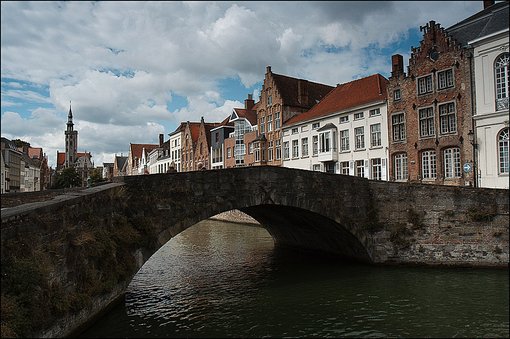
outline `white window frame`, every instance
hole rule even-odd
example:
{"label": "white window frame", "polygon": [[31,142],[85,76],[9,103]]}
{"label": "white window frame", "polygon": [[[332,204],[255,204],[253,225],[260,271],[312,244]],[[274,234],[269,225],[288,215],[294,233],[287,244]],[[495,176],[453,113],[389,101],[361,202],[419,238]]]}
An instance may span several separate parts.
{"label": "white window frame", "polygon": [[394,155],[394,176],[396,181],[407,181],[408,177],[408,173],[407,154],[405,153],[399,153]]}
{"label": "white window frame", "polygon": [[347,129],[345,130],[341,130],[340,133],[340,146],[341,144],[340,150],[341,152],[348,151],[349,151],[350,147],[349,142],[349,130]]}
{"label": "white window frame", "polygon": [[455,85],[453,68],[448,68],[450,69],[442,70],[437,72],[437,86],[438,90],[442,90],[454,87]]}
{"label": "white window frame", "polygon": [[421,138],[427,138],[435,136],[435,117],[433,105],[428,107],[418,108],[419,128],[419,134]]}
{"label": "white window frame", "polygon": [[401,142],[406,140],[406,126],[405,115],[402,111],[398,113],[392,114],[391,119],[392,117],[392,130],[393,142]]}
{"label": "white window frame", "polygon": [[308,137],[301,139],[301,149],[302,157],[308,157]]}
{"label": "white window frame", "polygon": [[454,101],[438,105],[439,116],[440,122],[439,121],[440,127],[440,134],[447,134],[456,133],[457,131],[456,105]]}
{"label": "white window frame", "polygon": [[435,150],[426,150],[421,153],[421,173],[422,179],[428,180],[432,179],[436,179],[437,175],[437,158]]}
{"label": "white window frame", "polygon": [[432,93],[434,89],[432,84],[434,84],[432,74],[428,74],[417,78],[417,94],[420,95],[424,95]]}
{"label": "white window frame", "polygon": [[354,129],[355,133],[355,150],[361,150],[365,149],[364,130],[364,126],[359,126],[361,127],[357,127]]}
{"label": "white window frame", "polygon": [[498,134],[498,167],[500,175],[509,175],[509,129],[508,127],[501,130]]}
{"label": "white window frame", "polygon": [[[381,124],[379,123],[375,124],[370,125],[371,141],[371,147],[379,147],[382,145],[381,128]],[[376,129],[377,127],[377,131]]]}
{"label": "white window frame", "polygon": [[448,148],[443,150],[444,172],[444,177],[447,179],[460,178],[462,174],[461,169],[460,148],[456,147]]}

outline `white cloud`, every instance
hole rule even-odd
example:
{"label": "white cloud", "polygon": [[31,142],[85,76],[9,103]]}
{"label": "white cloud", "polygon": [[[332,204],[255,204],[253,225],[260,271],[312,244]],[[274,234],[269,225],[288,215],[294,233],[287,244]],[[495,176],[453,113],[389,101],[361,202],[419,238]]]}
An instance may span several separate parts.
{"label": "white cloud", "polygon": [[[481,1],[409,2],[364,1],[358,2],[135,2],[1,2],[2,135],[29,138],[45,149],[62,150],[64,145],[63,133],[70,99],[75,116],[75,126],[79,133],[79,149],[93,152],[96,162],[99,157],[127,151],[130,142],[156,142],[158,133],[171,133],[181,121],[199,121],[202,116],[208,121],[222,121],[234,106],[243,107],[243,98],[224,97],[218,85],[220,79],[238,78],[247,89],[263,79],[266,65],[271,65],[274,72],[332,85],[377,72],[388,73],[391,68],[390,57],[376,48],[390,48],[392,44],[406,38],[409,30],[433,20],[447,27],[479,11],[482,6]],[[172,112],[166,107],[172,98],[172,93],[187,98],[188,106]],[[17,102],[28,102],[46,107],[50,104],[56,109],[29,110]],[[258,101],[260,90],[253,90],[253,98]],[[408,57],[409,49],[397,52]],[[325,45],[335,52],[325,51]]]}

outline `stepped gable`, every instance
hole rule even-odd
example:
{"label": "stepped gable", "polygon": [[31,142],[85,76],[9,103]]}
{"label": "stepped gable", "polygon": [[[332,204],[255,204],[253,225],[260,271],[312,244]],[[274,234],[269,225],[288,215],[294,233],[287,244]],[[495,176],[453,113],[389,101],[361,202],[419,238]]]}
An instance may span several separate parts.
{"label": "stepped gable", "polygon": [[375,74],[370,76],[343,84],[337,86],[334,90],[330,91],[322,101],[312,107],[310,110],[295,116],[284,124],[286,126],[296,123],[310,120],[330,114],[339,112],[373,102],[382,101],[387,99],[387,93],[386,89],[388,82],[386,78],[379,74]]}
{"label": "stepped gable", "polygon": [[[272,73],[273,79],[282,99],[284,105],[298,107],[310,107],[324,98],[334,87],[322,84],[278,74]],[[308,103],[301,103],[298,96],[300,83],[305,85],[308,97]]]}

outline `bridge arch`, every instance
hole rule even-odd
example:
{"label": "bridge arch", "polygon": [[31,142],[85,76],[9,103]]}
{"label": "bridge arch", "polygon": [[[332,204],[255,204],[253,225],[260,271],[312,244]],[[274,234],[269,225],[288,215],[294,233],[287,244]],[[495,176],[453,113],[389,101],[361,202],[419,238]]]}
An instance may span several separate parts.
{"label": "bridge arch", "polygon": [[[372,242],[367,230],[372,210],[370,192],[367,179],[306,171],[268,167],[248,168],[190,172],[144,176],[131,176],[122,178],[126,191],[126,198],[129,202],[129,209],[125,212],[130,220],[143,220],[151,224],[158,237],[153,249],[157,250],[173,237],[193,225],[222,212],[237,209],[251,216],[262,224],[275,239],[276,244],[333,253],[351,259],[372,262]],[[152,253],[146,253],[143,258],[144,263]]]}

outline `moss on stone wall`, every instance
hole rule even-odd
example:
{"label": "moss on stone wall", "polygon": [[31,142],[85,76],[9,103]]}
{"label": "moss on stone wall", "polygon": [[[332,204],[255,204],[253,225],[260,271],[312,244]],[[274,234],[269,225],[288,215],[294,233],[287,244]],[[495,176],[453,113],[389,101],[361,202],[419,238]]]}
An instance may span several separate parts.
{"label": "moss on stone wall", "polygon": [[133,253],[148,241],[140,234],[147,230],[139,230],[122,215],[111,212],[107,218],[99,218],[92,205],[89,210],[77,217],[80,221],[64,230],[50,241],[43,242],[25,237],[21,239],[13,239],[3,242],[1,265],[2,283],[1,300],[1,337],[29,337],[36,336],[51,327],[57,319],[77,313],[91,306],[97,297],[111,292],[119,283],[123,283],[135,274],[137,269]]}

